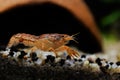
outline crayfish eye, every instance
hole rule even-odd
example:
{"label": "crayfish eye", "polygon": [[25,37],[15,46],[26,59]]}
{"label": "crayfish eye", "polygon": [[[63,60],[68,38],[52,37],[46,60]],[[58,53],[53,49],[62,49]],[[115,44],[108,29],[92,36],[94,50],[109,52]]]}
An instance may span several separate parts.
{"label": "crayfish eye", "polygon": [[66,36],[63,35],[60,37],[64,38]]}

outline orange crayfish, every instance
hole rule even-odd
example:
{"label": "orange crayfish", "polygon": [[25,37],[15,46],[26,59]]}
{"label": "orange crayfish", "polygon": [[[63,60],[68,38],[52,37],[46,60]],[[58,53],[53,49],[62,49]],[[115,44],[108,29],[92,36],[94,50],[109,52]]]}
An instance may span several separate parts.
{"label": "orange crayfish", "polygon": [[77,51],[70,47],[66,45],[70,40],[74,40],[73,36],[72,36],[65,34],[52,33],[50,34],[43,34],[39,36],[32,35],[30,34],[22,33],[18,33],[14,35],[10,38],[9,44],[8,42],[7,48],[12,48],[10,47],[15,46],[20,43],[24,44],[25,46],[29,46],[32,51],[34,51],[38,49],[45,51],[51,51],[55,52],[55,53],[57,57],[57,52],[64,51],[66,51],[71,58],[77,57],[81,56],[80,55]]}

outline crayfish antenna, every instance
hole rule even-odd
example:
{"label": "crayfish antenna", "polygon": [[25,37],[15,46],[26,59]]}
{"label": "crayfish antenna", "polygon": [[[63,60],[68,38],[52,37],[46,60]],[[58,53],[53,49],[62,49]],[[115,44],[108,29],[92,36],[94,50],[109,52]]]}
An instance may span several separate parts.
{"label": "crayfish antenna", "polygon": [[73,41],[77,43],[77,44],[80,43],[76,40],[75,39],[73,36]]}
{"label": "crayfish antenna", "polygon": [[81,33],[79,32],[75,34],[74,33],[71,37],[73,38],[73,42],[74,40],[76,43],[80,43],[76,40],[75,41],[75,36]]}
{"label": "crayfish antenna", "polygon": [[73,37],[81,33],[79,32],[77,33],[72,35],[71,37]]}

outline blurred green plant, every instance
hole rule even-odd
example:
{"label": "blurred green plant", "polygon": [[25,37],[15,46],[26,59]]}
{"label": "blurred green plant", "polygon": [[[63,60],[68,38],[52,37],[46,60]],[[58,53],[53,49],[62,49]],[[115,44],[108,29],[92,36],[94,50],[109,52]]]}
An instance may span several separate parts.
{"label": "blurred green plant", "polygon": [[[115,40],[119,38],[120,39],[119,33],[120,35],[120,30],[117,29],[120,29],[120,8],[118,8],[116,9],[111,10],[112,12],[103,17],[100,22],[101,28],[103,32],[103,36],[107,38],[112,40],[115,39]],[[101,0],[103,4],[109,5],[120,4],[120,0]]]}
{"label": "blurred green plant", "polygon": [[115,10],[117,11],[114,11],[103,18],[102,17],[101,23],[103,27],[108,26],[111,24],[113,24],[120,19],[120,10]]}
{"label": "blurred green plant", "polygon": [[[101,23],[102,27],[108,26],[112,24],[113,24],[120,19],[120,8],[113,10],[111,13],[106,16],[102,18]],[[120,4],[120,0],[99,0],[106,4],[116,4],[114,3]]]}

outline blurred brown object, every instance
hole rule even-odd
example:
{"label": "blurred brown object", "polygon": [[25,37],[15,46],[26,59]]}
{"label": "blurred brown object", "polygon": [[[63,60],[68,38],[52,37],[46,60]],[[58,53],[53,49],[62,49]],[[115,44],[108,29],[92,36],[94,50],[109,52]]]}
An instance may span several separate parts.
{"label": "blurred brown object", "polygon": [[71,13],[75,15],[75,17],[79,19],[90,31],[96,38],[98,40],[99,44],[101,47],[102,49],[102,38],[99,30],[98,29],[98,25],[97,27],[95,20],[94,22],[94,18],[91,12],[86,4],[84,0],[0,0],[0,13],[1,13],[8,10],[20,5],[24,5],[31,4],[39,3],[41,4],[47,2],[53,3],[63,7],[69,10]]}

